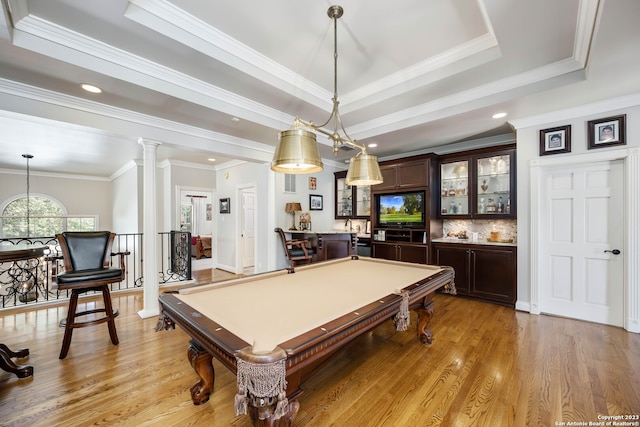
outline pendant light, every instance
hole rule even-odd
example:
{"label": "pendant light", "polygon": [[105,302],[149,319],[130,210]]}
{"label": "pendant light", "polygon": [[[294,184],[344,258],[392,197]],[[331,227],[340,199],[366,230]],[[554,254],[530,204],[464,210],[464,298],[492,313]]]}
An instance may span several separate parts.
{"label": "pendant light", "polygon": [[[273,157],[271,169],[276,172],[296,174],[305,174],[318,172],[324,168],[318,150],[315,131],[324,134],[332,140],[334,154],[344,145],[360,149],[360,153],[351,160],[346,179],[347,185],[375,185],[383,182],[382,177],[376,156],[368,155],[365,146],[358,144],[350,138],[345,129],[340,116],[337,89],[337,20],[344,14],[341,6],[334,5],[328,9],[327,14],[334,22],[334,85],[333,108],[331,114],[326,122],[320,125],[316,125],[311,122],[305,122],[296,117],[292,129],[279,132],[279,142]],[[322,129],[333,120],[333,133]],[[311,129],[311,131],[303,129],[303,127]],[[339,135],[342,130],[343,136]]]}

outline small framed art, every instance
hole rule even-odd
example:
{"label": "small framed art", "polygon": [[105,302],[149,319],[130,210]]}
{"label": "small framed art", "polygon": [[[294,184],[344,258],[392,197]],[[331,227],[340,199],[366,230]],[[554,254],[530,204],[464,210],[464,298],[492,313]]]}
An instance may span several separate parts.
{"label": "small framed art", "polygon": [[323,210],[323,196],[321,195],[309,195],[309,202],[310,210]]}
{"label": "small framed art", "polygon": [[588,121],[588,149],[592,149],[618,145],[626,145],[625,134],[626,134],[625,125],[626,115],[620,115],[596,120]]}
{"label": "small framed art", "polygon": [[567,153],[571,152],[571,126],[569,125],[540,130],[540,155],[546,155],[563,153]]}
{"label": "small framed art", "polygon": [[223,214],[229,214],[230,212],[230,198],[222,198],[219,200],[220,204],[220,213]]}

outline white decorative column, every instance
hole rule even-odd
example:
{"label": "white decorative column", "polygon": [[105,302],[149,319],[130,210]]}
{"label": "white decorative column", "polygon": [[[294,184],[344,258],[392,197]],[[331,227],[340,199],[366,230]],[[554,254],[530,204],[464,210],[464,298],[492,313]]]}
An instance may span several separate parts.
{"label": "white decorative column", "polygon": [[143,278],[144,308],[137,313],[142,319],[159,315],[159,305],[158,301],[159,293],[157,252],[157,213],[156,190],[156,169],[157,149],[160,143],[146,140],[139,138],[138,141],[143,147]]}

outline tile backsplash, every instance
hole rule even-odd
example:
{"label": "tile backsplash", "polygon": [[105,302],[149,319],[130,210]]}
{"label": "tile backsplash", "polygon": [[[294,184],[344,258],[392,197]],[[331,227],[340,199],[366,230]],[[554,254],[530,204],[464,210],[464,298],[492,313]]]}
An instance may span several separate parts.
{"label": "tile backsplash", "polygon": [[478,232],[478,241],[485,241],[490,235],[491,231],[496,231],[500,233],[500,239],[513,239],[514,243],[517,241],[517,221],[513,220],[443,220],[443,238],[452,233],[458,234],[464,231],[471,238],[471,233]]}

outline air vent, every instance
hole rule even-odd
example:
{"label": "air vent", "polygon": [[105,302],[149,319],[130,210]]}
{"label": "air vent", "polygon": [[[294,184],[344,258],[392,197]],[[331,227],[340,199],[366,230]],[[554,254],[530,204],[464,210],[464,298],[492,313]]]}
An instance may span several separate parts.
{"label": "air vent", "polygon": [[346,144],[341,144],[339,147],[340,150],[348,152],[354,150],[354,147],[351,146]]}

